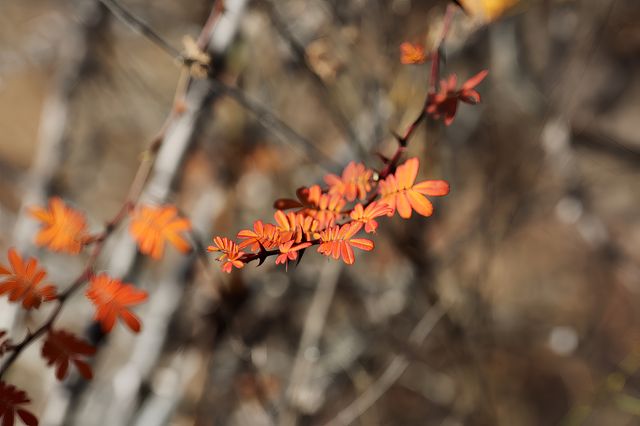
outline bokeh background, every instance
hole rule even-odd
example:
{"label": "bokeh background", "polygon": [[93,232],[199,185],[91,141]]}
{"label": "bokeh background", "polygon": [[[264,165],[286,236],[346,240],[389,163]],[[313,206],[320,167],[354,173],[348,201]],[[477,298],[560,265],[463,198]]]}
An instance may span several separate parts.
{"label": "bokeh background", "polygon": [[[320,425],[327,424],[392,425],[640,425],[640,325],[637,308],[640,295],[640,3],[634,0],[522,0],[495,20],[480,11],[457,13],[446,44],[443,71],[465,79],[486,68],[491,74],[479,87],[484,102],[476,107],[463,106],[451,127],[432,121],[422,125],[410,143],[409,155],[421,158],[420,177],[449,180],[452,194],[437,201],[433,218],[382,219],[372,253],[357,253],[356,265],[348,268],[311,252],[288,273],[270,263],[225,275],[211,257],[183,256],[171,249],[159,263],[138,256],[124,228],[113,237],[98,267],[150,291],[150,301],[137,310],[146,325],[139,336],[120,328],[105,339],[91,322],[92,308],[80,295],[68,303],[59,324],[99,344],[92,383],[73,378],[59,385],[39,357],[39,343],[28,350],[6,379],[28,391],[43,425]],[[191,219],[204,246],[214,234],[232,237],[256,219],[271,220],[274,199],[293,196],[296,187],[316,183],[354,159],[379,168],[376,152],[391,154],[395,148],[392,132],[401,132],[419,113],[428,85],[429,65],[402,66],[398,47],[404,40],[432,46],[441,30],[444,2],[424,0],[226,0],[229,17],[214,48],[217,78],[244,93],[214,90],[201,81],[190,90],[187,129],[176,130],[147,187],[146,200],[175,203]],[[56,194],[86,212],[95,231],[119,210],[143,154],[170,111],[180,71],[175,59],[92,0],[3,0],[0,9],[0,249],[16,246],[46,263],[52,280],[64,288],[82,268],[84,260],[40,251],[32,245],[36,225],[23,210]],[[212,7],[210,0],[121,0],[122,5],[180,50],[184,35],[197,36]],[[46,318],[47,307],[27,316],[3,302],[0,306],[0,327],[20,336]]]}

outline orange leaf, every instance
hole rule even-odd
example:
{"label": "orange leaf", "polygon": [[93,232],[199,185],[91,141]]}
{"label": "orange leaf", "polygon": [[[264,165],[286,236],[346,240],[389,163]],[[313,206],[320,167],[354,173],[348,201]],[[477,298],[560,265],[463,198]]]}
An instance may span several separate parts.
{"label": "orange leaf", "polygon": [[38,426],[38,419],[30,412],[21,407],[23,404],[27,404],[31,402],[25,392],[17,388],[2,381],[0,381],[0,417],[3,426],[13,426],[14,424],[16,414],[27,426]]}
{"label": "orange leaf", "polygon": [[110,332],[115,324],[116,320],[119,318],[133,331],[137,333],[141,328],[140,320],[136,315],[130,312],[128,308],[139,304],[145,301],[148,296],[146,292],[138,289],[132,285],[123,283],[121,280],[113,278],[104,273],[91,278],[91,282],[86,294],[87,298],[96,306],[97,310],[94,318],[101,323],[102,329],[105,333]]}
{"label": "orange leaf", "polygon": [[407,42],[403,42],[400,46],[401,55],[400,58],[400,62],[403,64],[421,64],[425,62],[427,58],[424,47],[418,44],[414,44]]}
{"label": "orange leaf", "polygon": [[44,285],[41,283],[46,276],[46,270],[38,268],[38,261],[34,258],[30,258],[25,262],[15,249],[11,248],[8,252],[8,258],[10,265],[10,269],[0,264],[0,276],[7,275],[0,283],[0,295],[8,293],[9,301],[15,302],[22,300],[22,305],[24,309],[38,308],[43,301],[50,301],[56,299],[56,287],[50,284]]}
{"label": "orange leaf", "polygon": [[176,206],[166,205],[168,206],[142,206],[134,211],[129,229],[130,233],[138,244],[140,252],[157,260],[162,258],[164,251],[165,242],[168,242],[181,252],[186,254],[191,249],[190,245],[181,233],[192,230],[189,220],[179,217]]}
{"label": "orange leaf", "polygon": [[363,223],[365,227],[365,231],[368,233],[375,233],[377,229],[378,224],[375,218],[382,216],[388,215],[393,213],[393,209],[387,204],[374,201],[365,208],[359,203],[355,205],[350,215],[352,219]]}
{"label": "orange leaf", "polygon": [[238,245],[234,242],[225,237],[220,237],[218,236],[213,239],[215,246],[209,246],[207,250],[211,252],[220,252],[221,254],[217,260],[223,262],[223,271],[229,273],[231,272],[233,267],[240,268],[244,267],[244,262],[240,260],[245,253],[239,250]]}
{"label": "orange leaf", "polygon": [[87,238],[86,221],[84,215],[80,212],[68,206],[58,197],[50,198],[48,209],[37,207],[29,208],[30,214],[43,224],[42,228],[37,235],[35,241],[38,246],[42,247],[46,247],[52,251],[76,254],[80,252]]}
{"label": "orange leaf", "polygon": [[346,264],[352,264],[356,261],[352,246],[367,251],[373,250],[374,246],[373,242],[367,239],[355,239],[351,238],[364,226],[361,222],[354,221],[340,226],[335,226],[318,233],[317,237],[321,240],[318,250],[319,253],[332,257],[337,260],[341,257]]}
{"label": "orange leaf", "polygon": [[504,14],[508,10],[518,3],[520,0],[460,0],[463,5],[465,10],[477,19],[488,23],[495,20]]}
{"label": "orange leaf", "polygon": [[42,348],[42,355],[47,361],[47,365],[56,365],[56,376],[59,380],[63,380],[67,375],[69,364],[73,363],[84,378],[89,380],[93,377],[91,368],[87,362],[81,358],[85,356],[90,356],[95,354],[96,349],[88,343],[83,340],[77,338],[72,334],[62,330],[57,331],[51,330],[48,334],[45,342]]}
{"label": "orange leaf", "polygon": [[371,182],[373,175],[373,171],[369,169],[363,164],[351,161],[345,168],[341,177],[331,174],[325,176],[325,181],[330,187],[328,193],[331,195],[338,195],[343,197],[348,201],[353,201],[357,198],[363,200],[367,197],[367,193],[371,190]]}
{"label": "orange leaf", "polygon": [[419,160],[416,158],[411,158],[401,165],[397,167],[395,175],[390,175],[384,180],[379,182],[379,190],[381,197],[381,203],[387,204],[390,208],[390,215],[397,211],[402,218],[410,218],[413,211],[424,216],[430,216],[433,212],[433,205],[424,195],[437,196],[441,196],[449,194],[449,186],[447,182],[439,180],[424,181],[416,184],[415,181],[419,166]]}

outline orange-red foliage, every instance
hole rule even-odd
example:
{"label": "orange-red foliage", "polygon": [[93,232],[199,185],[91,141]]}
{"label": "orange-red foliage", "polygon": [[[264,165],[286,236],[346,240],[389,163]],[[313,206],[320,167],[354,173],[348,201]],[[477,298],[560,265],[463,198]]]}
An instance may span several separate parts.
{"label": "orange-red foliage", "polygon": [[413,44],[409,42],[403,42],[400,46],[400,60],[402,64],[421,64],[427,61],[427,55],[423,46],[419,44]]}
{"label": "orange-red foliage", "polygon": [[38,426],[38,419],[30,412],[19,406],[30,403],[27,393],[21,390],[0,380],[0,418],[2,421],[2,426],[13,426],[14,424],[16,415],[28,426]]}
{"label": "orange-red foliage", "polygon": [[190,245],[181,233],[183,233],[191,230],[191,223],[185,218],[178,217],[178,212],[176,207],[171,205],[161,206],[151,206],[145,205],[139,207],[133,212],[129,229],[131,234],[139,246],[140,252],[157,260],[161,259],[164,252],[165,242],[168,242],[181,252],[186,254],[190,249]]}
{"label": "orange-red foliage", "polygon": [[133,331],[137,333],[141,328],[141,324],[139,318],[129,310],[129,307],[140,304],[146,300],[148,296],[146,292],[137,288],[132,285],[123,283],[121,280],[111,277],[106,274],[101,274],[91,278],[89,287],[86,293],[87,298],[91,300],[97,309],[94,319],[101,323],[102,330],[106,333],[110,332],[113,328],[118,317]]}
{"label": "orange-red foliage", "polygon": [[49,366],[56,365],[56,376],[58,380],[62,380],[66,377],[70,363],[74,364],[80,373],[85,379],[90,380],[93,376],[90,365],[82,359],[87,356],[95,355],[96,349],[84,340],[79,339],[72,334],[62,330],[50,330],[42,348],[42,356],[46,359]]}
{"label": "orange-red foliage", "polygon": [[425,181],[415,184],[420,161],[416,158],[411,158],[402,165],[398,166],[394,175],[390,175],[384,180],[379,183],[379,190],[381,197],[381,202],[386,204],[392,209],[387,215],[392,215],[397,210],[400,216],[405,219],[411,217],[413,211],[427,217],[433,214],[433,205],[424,195],[437,196],[443,196],[449,194],[449,185],[446,181],[438,180],[431,180]]}
{"label": "orange-red foliage", "polygon": [[0,295],[8,294],[9,301],[14,302],[22,300],[22,305],[24,309],[38,308],[43,301],[50,301],[56,299],[56,289],[54,285],[48,284],[41,284],[46,276],[46,270],[38,268],[38,261],[34,258],[30,258],[25,262],[14,248],[8,250],[8,258],[11,268],[0,265],[0,276],[6,276],[0,283]]}
{"label": "orange-red foliage", "polygon": [[387,203],[374,201],[366,207],[359,203],[354,206],[354,208],[350,214],[350,217],[355,221],[363,222],[366,233],[375,233],[378,227],[378,222],[374,219],[381,216],[387,216],[393,213],[393,210]]}
{"label": "orange-red foliage", "polygon": [[217,260],[224,262],[222,269],[225,272],[230,273],[233,267],[240,269],[245,265],[240,259],[244,254],[244,252],[240,251],[237,244],[227,238],[219,237],[215,237],[214,240],[215,246],[209,246],[207,251],[214,252],[220,252],[221,254]]}
{"label": "orange-red foliage", "polygon": [[363,201],[371,189],[371,180],[373,175],[373,171],[367,168],[364,164],[352,162],[345,167],[341,177],[334,174],[325,175],[325,181],[329,186],[328,194],[333,195],[338,195],[345,198],[349,202],[353,201],[357,198]]}
{"label": "orange-red foliage", "polygon": [[[363,228],[368,233],[375,233],[378,227],[377,218],[383,216],[392,216],[397,210],[402,218],[409,218],[414,210],[427,217],[433,213],[433,205],[424,195],[441,196],[449,193],[449,185],[446,181],[434,180],[415,183],[419,165],[418,158],[412,158],[396,168],[395,174],[385,174],[386,178],[376,182],[374,172],[363,165],[352,162],[347,165],[341,177],[331,174],[324,177],[329,187],[324,189],[318,185],[297,189],[298,200],[288,199],[277,200],[273,206],[277,208],[299,210],[286,213],[278,209],[274,215],[276,224],[266,223],[260,220],[255,221],[252,229],[241,230],[237,235],[239,245],[226,238],[214,237],[215,246],[210,246],[209,251],[222,252],[218,260],[223,261],[223,270],[230,273],[234,267],[241,268],[248,262],[258,259],[261,263],[269,256],[277,256],[275,263],[288,265],[289,261],[299,259],[302,252],[311,245],[319,245],[318,252],[336,259],[342,258],[348,265],[355,262],[353,247],[368,251],[373,249],[373,242],[367,239],[353,238]],[[364,203],[356,202],[351,209],[345,209],[348,200],[353,201],[357,199],[367,199]],[[247,248],[249,253],[242,252],[242,248]]]}
{"label": "orange-red foliage", "polygon": [[373,250],[374,244],[371,240],[352,238],[363,226],[361,222],[352,222],[339,226],[332,227],[319,233],[319,238],[321,242],[317,251],[326,256],[330,256],[337,260],[341,257],[346,264],[352,264],[356,261],[352,246],[367,251]]}
{"label": "orange-red foliage", "polygon": [[53,251],[75,254],[80,252],[87,239],[86,220],[82,213],[68,206],[58,197],[54,197],[49,200],[49,208],[33,207],[29,210],[32,216],[42,223],[42,228],[37,235],[35,241],[38,246],[43,246]]}
{"label": "orange-red foliage", "polygon": [[459,90],[456,90],[457,82],[457,78],[455,74],[451,75],[447,80],[441,80],[439,92],[429,94],[427,102],[426,112],[434,118],[437,119],[444,116],[444,122],[448,127],[453,121],[456,114],[459,102],[462,102],[473,105],[479,103],[481,99],[480,95],[474,88],[481,83],[487,75],[489,71],[485,70],[472,77],[463,84]]}

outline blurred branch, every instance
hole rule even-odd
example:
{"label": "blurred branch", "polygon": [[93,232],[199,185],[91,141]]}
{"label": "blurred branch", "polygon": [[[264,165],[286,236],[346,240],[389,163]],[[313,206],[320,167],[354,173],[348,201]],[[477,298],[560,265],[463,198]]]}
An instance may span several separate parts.
{"label": "blurred branch", "polygon": [[579,121],[574,120],[571,124],[571,130],[575,137],[572,141],[574,145],[594,150],[611,156],[628,163],[633,166],[640,166],[640,149],[638,141],[622,140],[620,138],[607,133],[587,120]]}
{"label": "blurred branch", "polygon": [[[325,168],[339,168],[342,164],[338,164],[321,151],[312,143],[293,129],[269,110],[250,99],[241,89],[229,85],[210,74],[210,79],[215,89],[233,99],[244,108],[252,112],[263,126],[284,136],[284,140],[290,140],[302,146],[306,154],[311,158],[321,158]],[[167,41],[139,18],[126,9],[115,0],[98,0],[106,6],[116,17],[124,22],[134,30],[160,47],[169,55],[184,62],[185,59],[179,50],[170,45]],[[214,12],[219,13],[223,10],[220,1],[214,6]],[[151,150],[157,145],[157,141],[161,139],[163,131],[154,140]],[[200,47],[203,47],[201,36],[198,40]],[[204,27],[208,26],[212,22],[211,18]]]}
{"label": "blurred branch", "polygon": [[276,4],[271,0],[263,0],[262,3],[266,5],[267,12],[274,27],[282,38],[290,47],[294,55],[296,60],[302,67],[314,85],[322,95],[320,98],[333,120],[338,126],[347,136],[353,147],[361,158],[367,157],[367,151],[354,128],[351,124],[351,120],[346,116],[334,98],[334,95],[324,80],[314,69],[310,62],[304,45],[300,43],[278,13]]}
{"label": "blurred branch", "polygon": [[[409,365],[409,361],[405,355],[396,355],[392,360],[381,376],[363,393],[340,412],[324,426],[332,426],[347,425],[351,424],[364,413],[380,399],[402,375]],[[409,337],[409,342],[413,345],[421,345],[435,327],[441,318],[446,314],[446,310],[439,305],[433,305],[416,325],[413,329]]]}
{"label": "blurred branch", "polygon": [[297,132],[274,114],[267,108],[250,99],[242,90],[227,84],[218,79],[212,79],[211,82],[215,90],[232,98],[240,105],[255,115],[258,120],[264,127],[282,135],[284,140],[289,140],[299,144],[308,156],[313,159],[320,158],[324,168],[340,168],[342,164],[339,164],[317,148],[313,143]]}
{"label": "blurred branch", "polygon": [[144,22],[126,9],[116,0],[97,0],[102,4],[115,16],[120,20],[130,26],[134,31],[138,32],[172,57],[177,58],[182,58],[181,52],[169,43]]}
{"label": "blurred branch", "polygon": [[[312,386],[309,382],[312,372],[317,366],[318,357],[312,354],[318,351],[319,341],[322,335],[329,309],[332,301],[342,268],[342,264],[333,262],[326,264],[319,277],[311,303],[308,309],[298,347],[286,393],[286,397],[289,405],[299,409],[309,404],[304,398],[310,394],[305,388]],[[297,415],[289,409],[282,414],[280,424],[287,425],[295,425]]]}

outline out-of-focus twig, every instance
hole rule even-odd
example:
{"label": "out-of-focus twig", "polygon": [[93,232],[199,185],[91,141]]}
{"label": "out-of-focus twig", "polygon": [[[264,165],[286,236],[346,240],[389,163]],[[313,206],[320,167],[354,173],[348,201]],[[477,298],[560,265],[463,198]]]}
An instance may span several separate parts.
{"label": "out-of-focus twig", "polygon": [[162,37],[157,33],[148,25],[126,9],[116,0],[99,0],[112,14],[122,21],[125,22],[136,31],[142,34],[160,48],[172,56],[178,58],[181,56],[181,52],[170,44]]}
{"label": "out-of-focus twig", "polygon": [[[312,354],[317,353],[319,341],[322,335],[329,308],[331,304],[342,268],[341,264],[335,263],[328,263],[322,271],[318,280],[313,297],[306,316],[302,333],[286,393],[287,400],[290,407],[298,408],[304,404],[304,396],[309,393],[303,390],[310,385],[309,381],[311,373],[316,365],[318,359]],[[287,425],[296,425],[296,413],[290,409],[286,409],[281,417],[280,424]]]}
{"label": "out-of-focus twig", "polygon": [[[405,355],[396,355],[392,360],[381,376],[359,396],[345,408],[338,413],[339,414],[324,425],[327,426],[337,426],[348,425],[352,423],[378,401],[400,377],[409,365],[409,361]],[[409,342],[413,345],[417,345],[421,344],[435,327],[441,318],[445,315],[446,311],[441,305],[433,305],[425,314],[413,329],[409,337]]]}
{"label": "out-of-focus twig", "polygon": [[324,80],[314,69],[310,62],[305,47],[297,39],[278,13],[276,4],[271,0],[265,0],[263,3],[265,4],[272,23],[274,27],[282,38],[290,47],[297,61],[302,67],[313,83],[322,95],[321,100],[335,123],[345,132],[351,143],[351,145],[361,157],[367,157],[367,152],[356,131],[353,127],[350,120],[346,117],[341,108],[334,99],[334,94]]}
{"label": "out-of-focus twig", "polygon": [[283,140],[295,142],[302,147],[305,152],[310,158],[319,159],[321,164],[326,168],[333,167],[338,169],[341,165],[334,161],[326,154],[318,149],[313,143],[297,132],[268,109],[249,98],[242,90],[227,84],[219,80],[212,80],[212,84],[214,89],[230,97],[243,107],[255,115],[259,122],[265,127],[280,134],[284,137]]}

